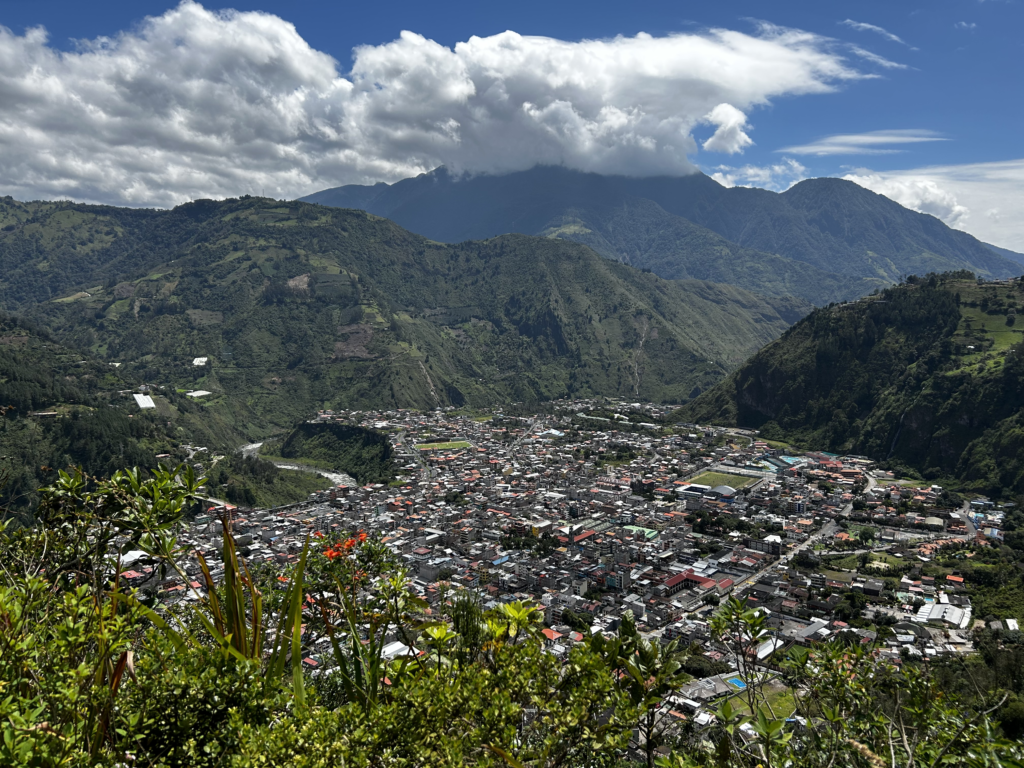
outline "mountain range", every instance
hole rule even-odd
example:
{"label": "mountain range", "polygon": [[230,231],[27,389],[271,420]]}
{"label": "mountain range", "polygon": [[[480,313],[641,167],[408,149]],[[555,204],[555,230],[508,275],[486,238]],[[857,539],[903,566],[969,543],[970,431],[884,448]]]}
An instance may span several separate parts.
{"label": "mountain range", "polygon": [[967,269],[987,279],[1020,274],[1023,256],[989,246],[927,214],[917,213],[852,182],[833,178],[807,179],[781,194],[758,188],[726,187],[702,173],[679,177],[634,178],[578,172],[559,167],[541,167],[504,175],[455,176],[443,168],[392,184],[350,185],[322,191],[302,199],[330,206],[361,209],[391,219],[407,229],[443,243],[483,238],[514,232],[583,242],[608,258],[649,270],[667,279],[691,278],[732,284],[769,295],[792,295],[818,305],[854,298],[898,281],[904,275]]}
{"label": "mountain range", "polygon": [[145,211],[67,203],[0,202],[0,304],[28,316],[62,342],[140,381],[209,393],[195,402],[250,439],[288,429],[320,407],[436,407],[544,400],[565,396],[626,395],[647,400],[681,402],[709,387],[811,308],[799,299],[761,296],[736,287],[692,280],[670,281],[604,258],[580,243],[512,234],[449,246],[411,233],[390,221],[364,212],[252,197],[219,201],[198,201],[166,211]]}
{"label": "mountain range", "polygon": [[764,437],[842,453],[860,453],[895,469],[939,482],[952,478],[957,485],[996,495],[1024,492],[1024,327],[1016,314],[1024,305],[1024,281],[981,283],[968,273],[955,273],[914,279],[859,301],[815,310],[717,385],[676,412],[675,419],[759,429]]}
{"label": "mountain range", "polygon": [[[993,387],[989,364],[960,364],[985,346],[960,341],[1017,334],[1014,327],[978,331],[963,306],[1016,308],[1014,294],[985,300],[973,275],[1000,277],[1020,271],[1012,256],[851,183],[830,178],[805,181],[782,193],[723,187],[708,177],[633,179],[540,168],[509,176],[456,179],[442,169],[398,184],[340,188],[319,195],[333,205],[250,197],[199,201],[162,211],[0,198],[0,309],[18,314],[44,328],[31,363],[13,361],[0,380],[8,400],[32,390],[30,408],[57,410],[56,424],[97,412],[120,391],[149,383],[161,418],[124,443],[146,453],[185,439],[222,448],[285,433],[319,408],[433,408],[610,395],[680,404],[697,397],[679,417],[765,426],[770,432],[899,461],[933,475],[954,473],[991,485],[991,471],[957,466],[953,457],[983,455],[969,445],[981,434],[949,423],[938,401],[911,400],[925,370],[929,394],[953,385]],[[952,268],[958,277],[908,279],[897,288],[885,288],[905,273]],[[67,441],[52,432],[46,455],[73,459]],[[103,380],[102,394],[76,395],[69,383]],[[965,413],[949,417],[993,429],[1007,414],[987,420]],[[875,296],[818,310],[788,331],[817,304],[849,299],[871,291]],[[110,433],[135,429],[123,416],[104,416]],[[8,432],[9,446],[40,431],[27,428]],[[992,409],[958,389],[957,401]],[[94,458],[104,467],[115,459],[108,450]]]}

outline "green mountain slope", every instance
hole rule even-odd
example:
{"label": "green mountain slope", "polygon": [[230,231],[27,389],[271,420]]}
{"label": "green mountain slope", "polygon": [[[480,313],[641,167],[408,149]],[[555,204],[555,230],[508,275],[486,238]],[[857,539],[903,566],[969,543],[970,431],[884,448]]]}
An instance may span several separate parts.
{"label": "green mountain slope", "polygon": [[699,279],[735,285],[769,295],[799,297],[810,302],[824,303],[855,298],[887,284],[884,280],[853,279],[784,257],[739,246],[707,229],[678,216],[670,215],[655,202],[638,198],[626,200],[614,208],[571,209],[552,220],[540,234],[584,243],[608,258],[619,260],[669,279]]}
{"label": "green mountain slope", "polygon": [[391,446],[386,434],[357,426],[330,422],[319,423],[306,421],[298,425],[282,439],[264,443],[259,454],[279,456],[284,459],[299,460],[336,471],[347,472],[361,484],[390,482],[395,477],[395,468]]}
{"label": "green mountain slope", "polygon": [[996,493],[1024,491],[1024,325],[1017,324],[1016,311],[1024,302],[1024,282],[979,283],[958,273],[913,281],[850,304],[816,310],[715,387],[679,410],[677,418],[761,429],[766,436],[783,437],[824,449],[861,453],[881,461],[912,468],[928,478],[953,478],[969,487]]}
{"label": "green mountain slope", "polygon": [[[790,299],[766,299],[737,288],[694,281],[667,281],[606,259],[580,244],[514,235],[448,246],[409,233],[392,222],[361,212],[250,198],[220,202],[200,201],[167,212],[124,215],[113,245],[96,246],[84,264],[66,247],[58,253],[41,248],[6,278],[4,301],[28,313],[65,340],[142,380],[212,392],[196,404],[255,439],[289,428],[318,407],[422,407],[547,399],[566,395],[629,394],[650,400],[681,401],[707,388],[804,314],[806,305]],[[111,209],[81,205],[19,204],[48,236],[47,220],[58,215],[97,229]],[[42,303],[37,296],[54,290],[44,266],[57,264],[75,279],[53,279],[65,295]]]}
{"label": "green mountain slope", "polygon": [[185,396],[173,391],[154,391],[155,410],[140,410],[131,394],[138,386],[113,367],[79,350],[66,347],[35,327],[5,315],[0,315],[0,462],[0,508],[7,506],[21,514],[34,507],[37,487],[51,481],[56,470],[80,465],[87,473],[104,476],[119,468],[154,465],[157,454],[168,453],[180,461],[186,457],[178,448],[183,443],[218,445],[236,442],[241,436],[219,418],[210,418]]}
{"label": "green mountain slope", "polygon": [[701,173],[686,177],[627,178],[582,173],[561,168],[539,167],[519,173],[456,179],[442,169],[391,185],[349,186],[320,192],[303,199],[324,204],[359,208],[388,217],[415,232],[445,242],[488,237],[507,232],[551,235],[588,242],[605,255],[671,278],[684,275],[709,280],[725,279],[730,283],[776,295],[788,292],[818,304],[861,295],[908,274],[968,269],[983,277],[998,278],[1020,274],[1020,265],[963,232],[950,229],[934,217],[914,212],[853,183],[838,179],[809,179],[780,194],[761,189],[726,188]]}
{"label": "green mountain slope", "polygon": [[987,243],[985,244],[988,248],[1004,258],[1018,264],[1024,265],[1024,254]]}

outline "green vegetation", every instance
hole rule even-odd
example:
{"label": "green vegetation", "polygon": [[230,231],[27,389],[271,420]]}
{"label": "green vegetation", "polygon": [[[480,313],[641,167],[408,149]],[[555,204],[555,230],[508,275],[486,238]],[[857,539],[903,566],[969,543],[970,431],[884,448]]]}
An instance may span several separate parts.
{"label": "green vegetation", "polygon": [[[39,499],[37,489],[51,481],[58,470],[80,467],[89,475],[108,476],[124,465],[149,466],[161,455],[172,464],[187,458],[185,444],[202,445],[230,454],[244,438],[228,421],[231,416],[169,388],[150,390],[156,408],[140,410],[130,393],[138,387],[121,368],[117,368],[57,343],[49,334],[25,322],[0,314],[0,487],[0,505],[27,524]],[[208,484],[222,498],[234,504],[271,506],[304,500],[310,492],[328,487],[330,483],[320,476],[280,469],[266,462],[243,461],[239,455],[214,463],[208,451],[192,457],[192,461],[205,468],[213,467]],[[373,477],[381,476],[380,452],[391,452],[384,439],[384,449],[368,450],[365,456],[357,452],[341,463]]]}
{"label": "green vegetation", "polygon": [[470,442],[462,441],[455,441],[453,442],[442,442],[417,445],[416,448],[421,451],[444,450],[452,450],[463,449],[472,447]]}
{"label": "green vegetation", "polygon": [[698,476],[689,480],[689,482],[701,485],[707,485],[713,488],[722,485],[726,485],[738,490],[754,483],[758,479],[741,475],[713,472],[705,472]]}
{"label": "green vegetation", "polygon": [[999,496],[1024,491],[1024,346],[1004,324],[1021,302],[1024,283],[980,284],[968,275],[957,273],[917,278],[856,303],[819,309],[764,349],[720,385],[681,409],[679,419],[731,424],[758,429],[767,438],[789,438],[820,449],[865,454],[902,474],[910,472],[926,479]]}
{"label": "green vegetation", "polygon": [[597,209],[588,211],[575,210],[554,218],[540,234],[583,243],[609,258],[624,261],[668,279],[699,279],[735,285],[767,295],[794,296],[818,304],[861,296],[884,284],[881,280],[843,277],[811,265],[773,253],[758,251],[740,246],[704,227],[668,213],[657,204],[647,200],[628,200],[613,211]]}
{"label": "green vegetation", "polygon": [[[783,718],[791,717],[797,711],[797,703],[793,692],[783,683],[770,682],[765,684],[764,689],[765,704],[776,717]],[[748,702],[744,700],[743,694],[738,694],[729,700],[730,705],[738,712],[744,715],[751,715]]]}
{"label": "green vegetation", "polygon": [[345,472],[362,484],[391,482],[394,478],[394,466],[391,447],[385,434],[361,427],[333,422],[302,422],[282,440],[265,443],[260,454],[274,454],[286,460],[295,460],[330,470]]}
{"label": "green vegetation", "polygon": [[236,505],[248,507],[271,507],[303,501],[313,492],[331,487],[332,483],[324,477],[311,473],[279,468],[269,461],[255,457],[244,457],[239,454],[235,454],[214,464],[206,480],[208,492],[214,497]]}
{"label": "green vegetation", "polygon": [[56,470],[77,466],[94,475],[107,476],[124,465],[152,466],[157,456],[167,454],[173,462],[186,458],[179,446],[184,443],[222,445],[242,440],[238,433],[220,417],[206,413],[194,400],[171,390],[151,392],[157,408],[141,411],[130,394],[139,384],[121,370],[57,342],[52,336],[28,323],[0,314],[0,471],[5,479],[0,485],[0,504],[26,522],[38,500],[37,488],[53,480]]}
{"label": "green vegetation", "polygon": [[121,362],[124,375],[176,389],[205,389],[215,394],[195,405],[255,441],[282,432],[322,408],[485,406],[498,402],[533,403],[562,396],[625,395],[651,400],[680,402],[710,386],[802,315],[808,305],[796,300],[760,297],[737,288],[694,281],[667,281],[608,260],[579,244],[515,235],[450,246],[432,242],[366,213],[246,197],[240,200],[199,201],[168,211],[138,211],[63,203],[0,202],[0,213],[14,228],[0,231],[0,306],[28,314],[64,343],[106,362]]}
{"label": "green vegetation", "polygon": [[[751,651],[769,637],[766,617],[731,599],[712,620],[713,635],[736,655],[746,687],[735,704],[723,701],[708,729],[679,728],[664,699],[688,680],[687,668],[702,669],[708,660],[692,650],[641,637],[627,613],[616,635],[585,637],[562,662],[544,651],[537,609],[515,601],[486,612],[470,593],[453,593],[432,609],[410,591],[407,575],[382,543],[362,533],[307,540],[284,578],[268,568],[246,566],[226,525],[220,555],[224,578],[215,582],[207,558],[199,553],[200,577],[184,572],[175,529],[201,489],[192,471],[181,467],[151,474],[117,472],[108,482],[65,473],[42,493],[38,529],[0,529],[0,680],[0,763],[15,766],[161,765],[170,768],[288,766],[626,766],[629,739],[635,735],[640,765],[685,768],[752,768],[756,765],[926,765],[1019,762],[1021,745],[1004,740],[1021,726],[1016,698],[1022,679],[1017,646],[982,639],[985,675],[1005,674],[1001,683],[983,689],[948,683],[960,670],[939,664],[888,666],[857,642],[796,649],[774,660],[781,675],[772,682]],[[201,584],[198,599],[153,611],[157,582],[130,589],[116,568],[115,545],[145,553],[157,573]],[[424,653],[387,657],[383,651],[395,636]],[[807,729],[785,720],[790,710],[808,723]],[[312,663],[331,674],[310,675],[304,668]],[[749,722],[750,740],[739,736]]]}

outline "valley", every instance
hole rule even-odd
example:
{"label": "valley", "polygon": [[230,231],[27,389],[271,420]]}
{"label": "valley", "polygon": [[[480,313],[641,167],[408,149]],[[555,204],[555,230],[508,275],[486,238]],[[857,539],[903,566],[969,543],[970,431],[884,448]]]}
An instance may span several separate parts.
{"label": "valley", "polygon": [[1024,168],[1018,136],[1024,102],[1013,98],[1023,6],[1015,2],[934,3],[917,11],[894,3],[370,4],[255,2],[46,3],[0,4],[0,768],[1024,768]]}
{"label": "valley", "polygon": [[[69,344],[137,379],[205,395],[192,398],[199,408],[232,425],[238,434],[255,440],[292,426],[314,407],[385,405],[426,408],[516,400],[537,401],[570,394],[631,392],[638,397],[679,402],[710,386],[810,308],[798,299],[759,296],[731,286],[694,281],[668,281],[603,259],[583,245],[514,235],[451,246],[434,243],[365,213],[252,199],[193,203],[164,213],[101,209],[70,204],[8,204],[5,215],[19,223],[1,234],[11,248],[31,238],[41,252],[33,259],[7,254],[0,298],[7,309],[22,312]],[[50,233],[38,240],[35,227]]]}

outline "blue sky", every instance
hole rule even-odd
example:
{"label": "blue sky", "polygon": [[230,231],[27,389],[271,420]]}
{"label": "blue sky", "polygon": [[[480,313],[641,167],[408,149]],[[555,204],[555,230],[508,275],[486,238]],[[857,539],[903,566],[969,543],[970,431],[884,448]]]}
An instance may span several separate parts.
{"label": "blue sky", "polygon": [[[650,173],[659,167],[685,173],[687,161],[724,182],[781,188],[807,176],[845,176],[1000,245],[1024,251],[1024,225],[1017,218],[1024,205],[1024,101],[1021,97],[1024,15],[1020,1],[939,0],[926,2],[540,3],[203,3],[204,10],[262,11],[290,23],[310,51],[299,51],[296,43],[266,66],[321,68],[318,52],[334,57],[339,78],[349,77],[356,46],[376,46],[359,69],[379,73],[430,63],[433,88],[447,64],[414,40],[403,48],[386,47],[406,29],[450,49],[474,36],[490,38],[507,30],[571,43],[647,34],[656,39],[676,36],[682,47],[714,36],[709,30],[723,29],[744,35],[737,41],[715,43],[757,58],[757,40],[768,39],[785,54],[800,48],[804,70],[773,91],[770,84],[748,87],[749,74],[738,70],[736,83],[714,83],[731,108],[712,113],[716,94],[696,99],[705,82],[687,80],[685,60],[660,73],[666,92],[622,100],[632,81],[612,74],[566,98],[562,91],[531,93],[520,62],[502,76],[506,88],[526,88],[525,103],[538,105],[537,123],[557,132],[569,125],[547,101],[567,98],[581,115],[609,88],[619,93],[608,104],[638,121],[611,138],[608,120],[588,129],[597,149],[582,151],[565,143],[553,145],[535,158],[600,171]],[[122,126],[114,138],[83,135],[87,129],[66,124],[27,102],[16,111],[40,133],[69,131],[65,146],[82,155],[73,163],[61,163],[60,149],[37,137],[20,146],[13,120],[0,138],[21,155],[36,152],[47,161],[25,169],[17,180],[0,178],[0,185],[16,196],[63,196],[107,202],[165,205],[192,195],[219,196],[257,182],[282,196],[336,183],[393,179],[435,162],[427,146],[392,128],[397,115],[411,115],[409,104],[367,107],[356,121],[351,103],[343,108],[321,93],[316,115],[303,106],[305,118],[321,126],[343,116],[360,135],[382,131],[388,136],[366,146],[332,133],[331,146],[286,138],[277,122],[243,152],[231,143],[232,168],[218,169],[210,151],[186,145],[164,125],[150,125],[139,142],[152,150],[124,149],[132,141]],[[0,76],[10,62],[64,51],[79,57],[90,40],[93,59],[104,52],[95,39],[106,36],[120,68],[132,70],[132,55],[152,70],[143,48],[160,44],[144,17],[164,18],[178,4],[142,1],[87,4],[50,0],[0,2],[0,21],[13,35],[6,58],[0,49]],[[478,143],[477,151],[435,156],[470,172],[508,170],[530,161],[534,138],[495,113],[475,134],[465,126],[469,113],[416,113],[408,118],[419,132],[425,120],[436,128],[448,119],[462,144]],[[132,118],[125,107],[103,101],[122,89],[111,66],[83,74],[53,55],[42,68],[67,93],[53,98],[86,109],[93,97],[126,125]],[[244,90],[260,79],[260,101],[296,89],[331,90],[326,73],[313,85],[249,67],[224,87]],[[587,52],[635,68],[664,55],[641,43]],[[182,165],[161,182],[145,164],[165,152],[178,152]],[[268,165],[271,155],[283,161],[321,153],[298,174]],[[167,98],[180,110],[217,110],[174,94]],[[192,36],[203,15],[193,12],[193,24],[182,35],[188,45],[217,45]],[[29,27],[45,27],[47,42],[21,45]],[[75,78],[99,79],[113,77],[108,89],[77,87]],[[468,54],[476,67],[493,60],[494,47]],[[212,136],[245,130],[211,118]],[[508,163],[490,167],[483,155],[510,152]],[[659,147],[647,154],[630,143],[638,135]],[[574,65],[572,49],[546,73]],[[687,135],[690,146],[664,137],[672,129]],[[124,171],[116,189],[99,181]],[[22,72],[13,88],[23,93],[30,78]],[[673,123],[672,98],[680,98],[679,123]],[[803,43],[779,28],[810,33]],[[211,36],[225,36],[225,29],[210,22]],[[211,56],[215,69],[233,65]],[[89,165],[110,154],[103,169]],[[163,87],[151,80],[146,94]]]}

